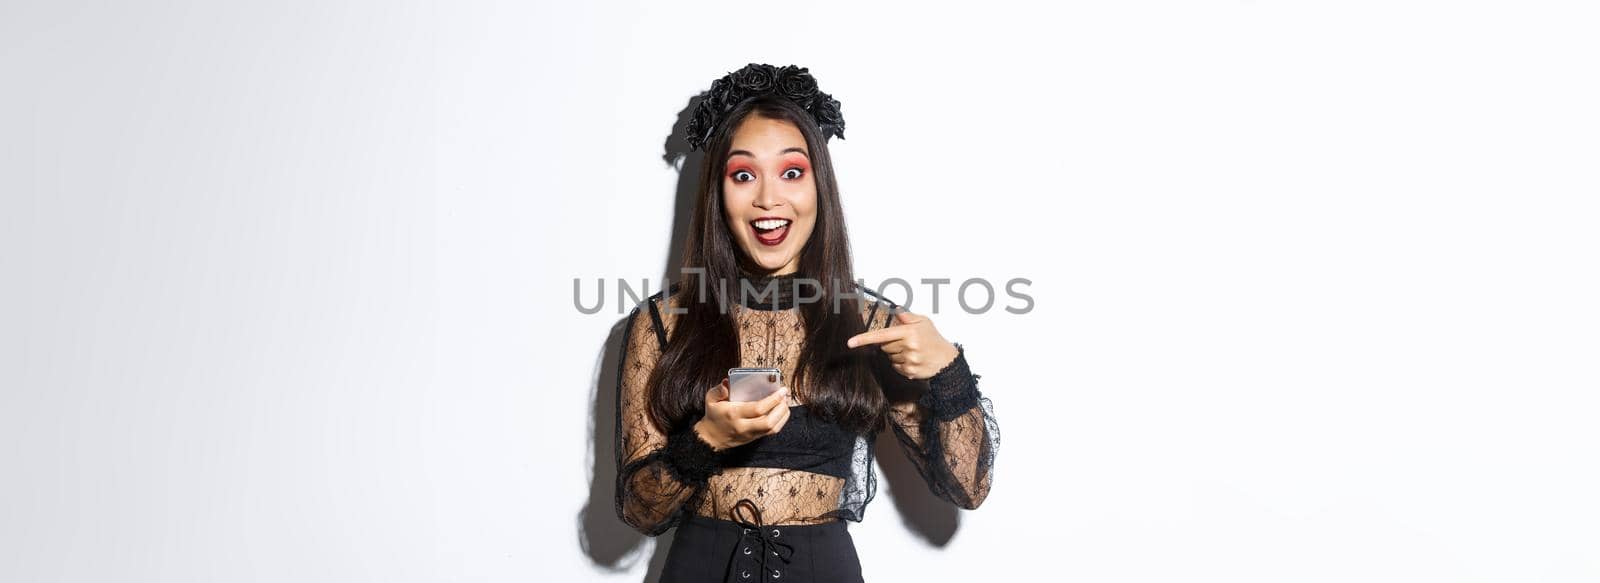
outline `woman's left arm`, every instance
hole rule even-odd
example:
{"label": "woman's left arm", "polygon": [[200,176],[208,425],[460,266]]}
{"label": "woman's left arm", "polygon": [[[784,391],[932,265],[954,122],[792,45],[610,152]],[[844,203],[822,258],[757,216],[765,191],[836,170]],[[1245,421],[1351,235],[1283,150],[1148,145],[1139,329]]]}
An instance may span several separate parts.
{"label": "woman's left arm", "polygon": [[886,318],[887,327],[866,332],[849,339],[850,348],[876,344],[900,378],[927,386],[915,400],[890,401],[889,421],[901,446],[935,494],[963,508],[975,509],[987,498],[992,482],[993,465],[1000,437],[991,401],[982,395],[977,386],[978,375],[972,373],[966,361],[964,347],[947,341],[926,316],[900,311]]}

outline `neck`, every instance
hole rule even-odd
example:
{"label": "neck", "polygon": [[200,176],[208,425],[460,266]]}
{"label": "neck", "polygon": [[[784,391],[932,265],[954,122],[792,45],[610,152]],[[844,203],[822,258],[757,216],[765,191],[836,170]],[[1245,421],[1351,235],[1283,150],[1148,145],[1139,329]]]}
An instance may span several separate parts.
{"label": "neck", "polygon": [[738,270],[741,277],[748,277],[752,278],[765,277],[792,276],[798,273],[798,265],[792,262],[771,270],[766,269],[752,264],[752,262],[742,260],[737,263]]}
{"label": "neck", "polygon": [[796,270],[785,273],[757,273],[741,270],[737,289],[729,290],[741,305],[751,309],[768,310],[786,310],[796,307],[795,280],[801,276]]}

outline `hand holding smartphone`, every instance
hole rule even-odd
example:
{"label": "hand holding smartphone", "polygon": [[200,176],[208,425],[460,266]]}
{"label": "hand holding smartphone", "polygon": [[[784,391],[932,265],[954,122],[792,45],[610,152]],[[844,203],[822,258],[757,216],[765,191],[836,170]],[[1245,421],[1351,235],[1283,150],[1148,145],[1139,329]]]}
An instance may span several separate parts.
{"label": "hand holding smartphone", "polygon": [[706,411],[695,425],[695,431],[717,451],[739,446],[764,436],[776,433],[782,430],[790,416],[791,408],[786,405],[789,388],[782,386],[781,371],[773,368],[735,368],[729,370],[729,377],[706,391]]}

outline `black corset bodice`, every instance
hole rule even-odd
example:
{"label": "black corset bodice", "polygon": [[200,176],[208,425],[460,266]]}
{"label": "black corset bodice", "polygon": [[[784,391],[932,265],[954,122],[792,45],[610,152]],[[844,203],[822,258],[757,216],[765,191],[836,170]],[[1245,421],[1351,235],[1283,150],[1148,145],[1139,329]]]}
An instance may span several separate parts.
{"label": "black corset bodice", "polygon": [[840,426],[813,413],[808,405],[791,406],[791,417],[779,432],[727,450],[723,453],[721,466],[726,467],[760,467],[798,470],[844,478],[849,475],[856,435]]}

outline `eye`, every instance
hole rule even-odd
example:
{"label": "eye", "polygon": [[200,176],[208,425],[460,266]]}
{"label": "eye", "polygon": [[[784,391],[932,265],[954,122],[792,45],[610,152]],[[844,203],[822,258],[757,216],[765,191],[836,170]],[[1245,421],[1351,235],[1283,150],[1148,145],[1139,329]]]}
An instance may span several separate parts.
{"label": "eye", "polygon": [[[747,170],[739,169],[729,176],[734,179],[735,182],[747,182],[754,179],[754,175]],[[741,176],[748,176],[748,179],[741,179]]]}
{"label": "eye", "polygon": [[792,167],[785,171],[782,176],[787,179],[791,180],[800,178],[804,173],[802,169],[797,167]]}

